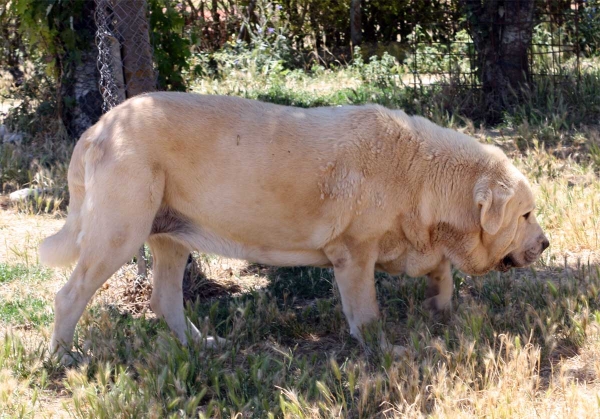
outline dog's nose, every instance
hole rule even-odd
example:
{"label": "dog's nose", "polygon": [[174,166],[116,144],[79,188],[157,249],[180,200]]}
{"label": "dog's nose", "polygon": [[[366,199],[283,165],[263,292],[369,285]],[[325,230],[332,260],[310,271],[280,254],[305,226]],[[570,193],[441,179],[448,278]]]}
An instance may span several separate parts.
{"label": "dog's nose", "polygon": [[550,241],[546,238],[544,238],[541,244],[542,248],[542,252],[548,248],[550,243],[548,242]]}

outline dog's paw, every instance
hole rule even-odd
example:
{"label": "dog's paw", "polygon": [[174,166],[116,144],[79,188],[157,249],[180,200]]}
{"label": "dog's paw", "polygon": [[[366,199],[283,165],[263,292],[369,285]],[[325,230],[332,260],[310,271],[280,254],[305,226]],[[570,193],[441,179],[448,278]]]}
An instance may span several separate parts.
{"label": "dog's paw", "polygon": [[63,349],[59,349],[50,355],[50,361],[55,364],[64,367],[72,367],[80,364],[84,362],[84,357],[81,353],[77,352],[69,351]]}
{"label": "dog's paw", "polygon": [[408,355],[408,350],[406,347],[399,345],[394,345],[389,342],[385,337],[381,341],[381,351],[385,353],[389,353],[395,357],[393,358],[400,358],[404,357]]}
{"label": "dog's paw", "polygon": [[207,348],[219,348],[224,346],[228,344],[229,342],[227,339],[216,336],[206,336],[205,338],[201,338],[201,341],[205,344]]}
{"label": "dog's paw", "polygon": [[435,296],[433,297],[427,298],[423,301],[422,305],[423,309],[424,309],[432,313],[436,313],[440,310],[438,310],[436,297]]}
{"label": "dog's paw", "polygon": [[212,336],[207,334],[203,334],[191,321],[192,320],[187,319],[187,324],[188,328],[185,341],[182,340],[182,343],[186,343],[189,336],[192,341],[207,348],[218,348],[223,346],[227,344],[229,340],[216,336]]}
{"label": "dog's paw", "polygon": [[438,296],[434,296],[424,300],[422,307],[427,310],[433,314],[437,314],[448,311],[452,311],[452,302],[450,301],[444,302],[440,302]]}

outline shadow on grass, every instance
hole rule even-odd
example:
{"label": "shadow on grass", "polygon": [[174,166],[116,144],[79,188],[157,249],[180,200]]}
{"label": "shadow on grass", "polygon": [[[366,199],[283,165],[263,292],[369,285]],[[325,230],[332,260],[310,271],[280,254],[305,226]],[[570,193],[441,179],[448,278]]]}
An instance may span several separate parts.
{"label": "shadow on grass", "polygon": [[[108,416],[139,406],[157,405],[161,413],[188,412],[191,416],[198,408],[209,417],[227,409],[263,416],[270,412],[280,415],[289,407],[282,400],[302,406],[323,409],[328,406],[358,417],[370,417],[382,413],[382,403],[416,402],[416,397],[435,382],[439,370],[476,390],[495,383],[486,360],[492,355],[498,365],[511,365],[522,351],[535,355],[535,348],[539,348],[539,356],[531,368],[541,377],[540,389],[548,385],[553,366],[559,359],[574,356],[584,343],[591,319],[600,319],[600,283],[597,266],[586,265],[570,268],[539,267],[536,271],[516,271],[473,278],[455,272],[454,312],[444,316],[433,316],[421,308],[425,295],[425,280],[377,274],[377,290],[388,334],[394,342],[408,347],[409,357],[398,362],[389,357],[366,357],[360,347],[348,336],[347,327],[335,289],[331,270],[314,268],[278,268],[250,265],[246,272],[264,275],[270,280],[265,288],[244,293],[233,292],[197,299],[187,307],[188,316],[206,333],[227,337],[228,343],[211,351],[200,345],[182,346],[170,333],[163,321],[127,315],[113,309],[95,308],[83,317],[79,334],[80,350],[87,358],[86,381],[94,383],[94,409],[106,409]],[[421,413],[432,413],[433,404],[425,400],[418,406]],[[118,405],[118,397],[129,397],[130,405]],[[574,369],[573,374],[585,378],[589,371]],[[287,389],[292,389],[299,398],[296,403]],[[111,379],[99,380],[103,373]]]}
{"label": "shadow on grass", "polygon": [[[500,335],[521,336],[524,341],[539,345],[547,359],[575,355],[584,337],[576,316],[600,310],[598,268],[594,265],[580,265],[572,267],[539,267],[528,270],[514,270],[505,274],[491,273],[483,277],[471,277],[454,272],[455,291],[453,312],[440,316],[433,316],[421,307],[425,298],[426,282],[424,278],[393,277],[378,272],[376,279],[378,298],[388,331],[395,343],[410,347],[416,334],[425,331],[432,337],[444,338],[451,347],[453,334],[465,335],[477,342],[492,342]],[[218,334],[225,336],[235,332],[237,322],[244,318],[252,324],[252,328],[246,330],[244,339],[251,345],[269,338],[292,347],[334,335],[342,348],[350,340],[331,269],[309,268],[280,268],[249,264],[245,272],[268,277],[269,283],[264,289],[236,295],[227,294],[209,300],[198,300],[188,306],[191,316],[197,320],[208,318]]]}
{"label": "shadow on grass", "polygon": [[[441,338],[450,349],[461,335],[476,342],[491,343],[501,335],[520,336],[523,341],[542,347],[543,358],[551,362],[563,356],[574,356],[585,338],[581,317],[600,310],[598,266],[590,264],[580,264],[572,267],[539,267],[528,270],[513,270],[505,274],[493,273],[477,278],[454,272],[455,293],[452,312],[435,316],[421,307],[425,298],[426,282],[424,278],[393,277],[379,272],[376,276],[377,295],[388,334],[392,342],[419,351],[418,336],[425,332],[427,339]],[[350,336],[337,291],[334,286],[333,270],[307,267],[281,268],[250,264],[239,275],[256,275],[268,278],[268,285],[245,293],[234,278],[215,281],[192,269],[184,282],[184,298],[189,318],[207,333],[235,340],[240,346],[249,348],[268,341],[283,347],[341,351],[347,354],[346,348],[356,349],[358,345]],[[131,315],[115,305],[106,312],[98,311],[96,316],[112,318],[122,328],[124,322],[137,323],[139,315]],[[166,329],[162,321],[141,316],[149,330]]]}

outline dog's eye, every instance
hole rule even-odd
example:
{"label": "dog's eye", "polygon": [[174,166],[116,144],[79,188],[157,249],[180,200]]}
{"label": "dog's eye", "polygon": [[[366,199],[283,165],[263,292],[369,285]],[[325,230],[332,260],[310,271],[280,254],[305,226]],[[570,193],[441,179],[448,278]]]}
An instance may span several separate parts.
{"label": "dog's eye", "polygon": [[527,220],[531,214],[531,212],[529,212],[525,214],[524,215],[525,220]]}

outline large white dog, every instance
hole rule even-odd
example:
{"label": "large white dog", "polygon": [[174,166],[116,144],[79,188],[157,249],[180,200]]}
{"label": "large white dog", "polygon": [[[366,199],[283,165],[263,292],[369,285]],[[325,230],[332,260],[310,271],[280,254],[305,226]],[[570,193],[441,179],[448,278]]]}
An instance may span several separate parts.
{"label": "large white dog", "polygon": [[267,264],[332,266],[352,335],[361,340],[361,328],[379,317],[373,270],[429,277],[428,305],[434,310],[449,307],[452,294],[451,263],[466,273],[475,275],[532,264],[549,244],[534,216],[534,198],[527,180],[498,148],[481,144],[466,135],[440,127],[423,118],[376,106],[299,109],[237,98],[177,93],[154,93],[136,97],[115,108],[84,133],[75,147],[69,169],[70,209],[64,229],[41,243],[40,260],[53,266],[78,262],[68,283],[57,293],[52,351],[71,348],[75,325],[95,291],[147,241],[154,257],[154,285],[150,304],[183,343],[188,331],[198,340],[201,334],[184,316],[181,282],[190,249]]}

